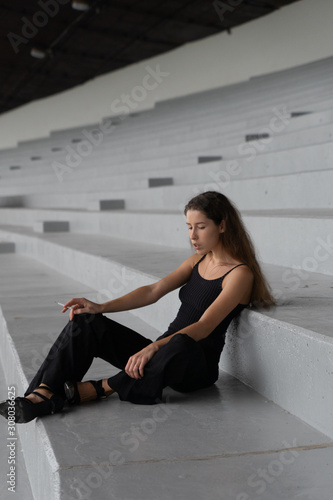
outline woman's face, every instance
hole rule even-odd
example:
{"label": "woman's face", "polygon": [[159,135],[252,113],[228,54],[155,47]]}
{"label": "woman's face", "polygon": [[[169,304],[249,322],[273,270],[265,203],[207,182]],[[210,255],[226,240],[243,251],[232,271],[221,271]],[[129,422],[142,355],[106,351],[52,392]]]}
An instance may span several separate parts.
{"label": "woman's face", "polygon": [[221,245],[220,234],[224,232],[224,221],[218,227],[213,220],[208,218],[207,217],[204,212],[197,210],[188,210],[186,216],[186,223],[189,229],[189,236],[192,244],[198,255],[204,255]]}

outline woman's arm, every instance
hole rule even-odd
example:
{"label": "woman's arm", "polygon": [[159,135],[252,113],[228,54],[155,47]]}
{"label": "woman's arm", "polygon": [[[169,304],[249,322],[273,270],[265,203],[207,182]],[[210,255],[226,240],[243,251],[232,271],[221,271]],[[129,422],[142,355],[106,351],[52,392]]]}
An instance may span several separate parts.
{"label": "woman's arm", "polygon": [[155,354],[160,348],[167,344],[174,335],[181,334],[185,334],[197,341],[207,337],[239,303],[247,304],[249,302],[253,284],[253,275],[249,268],[243,266],[236,269],[225,278],[223,282],[223,290],[207,310],[206,310],[198,321],[169,336],[154,342],[145,348],[129,358],[128,362],[125,368],[126,373],[133,378],[138,379],[142,378],[144,374],[144,366]]}
{"label": "woman's arm", "polygon": [[249,304],[253,285],[254,277],[252,271],[246,266],[242,266],[232,271],[223,281],[223,288],[220,294],[206,310],[201,317],[198,322],[192,324],[178,332],[186,334],[197,341],[207,337],[228,315],[238,304]]}
{"label": "woman's arm", "polygon": [[198,259],[195,254],[185,261],[173,272],[158,282],[138,288],[123,296],[101,304],[97,304],[84,298],[74,298],[66,303],[62,312],[66,312],[71,306],[70,315],[70,320],[72,320],[75,314],[90,313],[90,314],[109,313],[131,310],[149,305],[155,303],[162,297],[173,290],[177,289],[188,281],[192,272],[194,265]]}

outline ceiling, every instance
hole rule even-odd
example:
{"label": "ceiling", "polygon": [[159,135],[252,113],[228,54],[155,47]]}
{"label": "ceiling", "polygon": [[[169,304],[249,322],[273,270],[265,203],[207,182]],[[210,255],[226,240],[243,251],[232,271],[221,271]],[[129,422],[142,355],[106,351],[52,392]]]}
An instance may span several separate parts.
{"label": "ceiling", "polygon": [[[0,114],[29,102],[70,88],[102,74],[113,71],[131,64],[174,49],[183,44],[209,36],[225,30],[231,31],[234,27],[270,13],[275,10],[299,0],[167,0],[90,0],[90,10],[80,11],[72,9],[72,0],[0,0]],[[31,56],[31,49],[42,50],[46,55],[42,60]]]}

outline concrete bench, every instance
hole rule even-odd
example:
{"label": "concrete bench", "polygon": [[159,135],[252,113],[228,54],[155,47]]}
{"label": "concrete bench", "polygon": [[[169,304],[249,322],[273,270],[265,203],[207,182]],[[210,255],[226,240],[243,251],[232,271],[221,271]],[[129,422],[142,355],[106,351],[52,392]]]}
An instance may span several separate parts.
{"label": "concrete bench", "polygon": [[[255,243],[259,253],[264,261],[275,265],[298,266],[306,270],[311,269],[321,273],[333,275],[333,261],[330,257],[330,237],[333,233],[333,219],[331,210],[312,210],[291,209],[287,210],[253,210],[243,211],[244,221]],[[116,235],[121,238],[128,239],[128,227],[132,227],[130,237],[133,242],[159,243],[170,247],[186,249],[190,247],[185,226],[183,211],[185,193],[183,191],[182,204],[171,210],[152,211],[148,210],[141,211],[137,210],[133,211],[125,210],[114,211],[111,218],[107,211],[97,212],[92,212],[73,210],[58,210],[57,214],[59,218],[66,218],[70,224],[71,232],[107,235]],[[48,210],[16,209],[13,214],[11,209],[1,209],[0,214],[0,222],[7,225],[33,227],[35,221],[53,212]],[[315,257],[318,245],[324,248],[319,259]],[[294,241],[302,241],[302,245],[296,245]],[[190,189],[188,199],[194,193]],[[143,217],[146,222],[142,226]],[[326,257],[322,259],[323,251]]]}

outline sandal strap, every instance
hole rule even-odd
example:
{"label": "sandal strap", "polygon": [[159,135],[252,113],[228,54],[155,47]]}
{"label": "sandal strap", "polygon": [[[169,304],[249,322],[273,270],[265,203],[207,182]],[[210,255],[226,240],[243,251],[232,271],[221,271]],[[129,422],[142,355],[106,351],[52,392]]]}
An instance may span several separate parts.
{"label": "sandal strap", "polygon": [[40,389],[42,389],[52,393],[53,395],[54,393],[54,391],[52,389],[45,385],[41,385],[39,386],[38,386],[37,390]]}
{"label": "sandal strap", "polygon": [[44,395],[36,391],[34,391],[30,394],[34,394],[40,397],[44,400],[46,401],[50,401],[50,398],[48,398]]}
{"label": "sandal strap", "polygon": [[92,384],[96,391],[97,395],[97,399],[105,398],[106,396],[105,391],[102,385],[102,380],[94,381],[96,380],[90,380],[88,381]]}
{"label": "sandal strap", "polygon": [[58,395],[53,393],[53,395],[49,398],[43,395],[36,391],[34,391],[33,394],[36,394],[49,403],[49,404],[51,408],[51,414],[52,414],[59,411],[63,409],[64,403],[64,402],[63,398]]}

